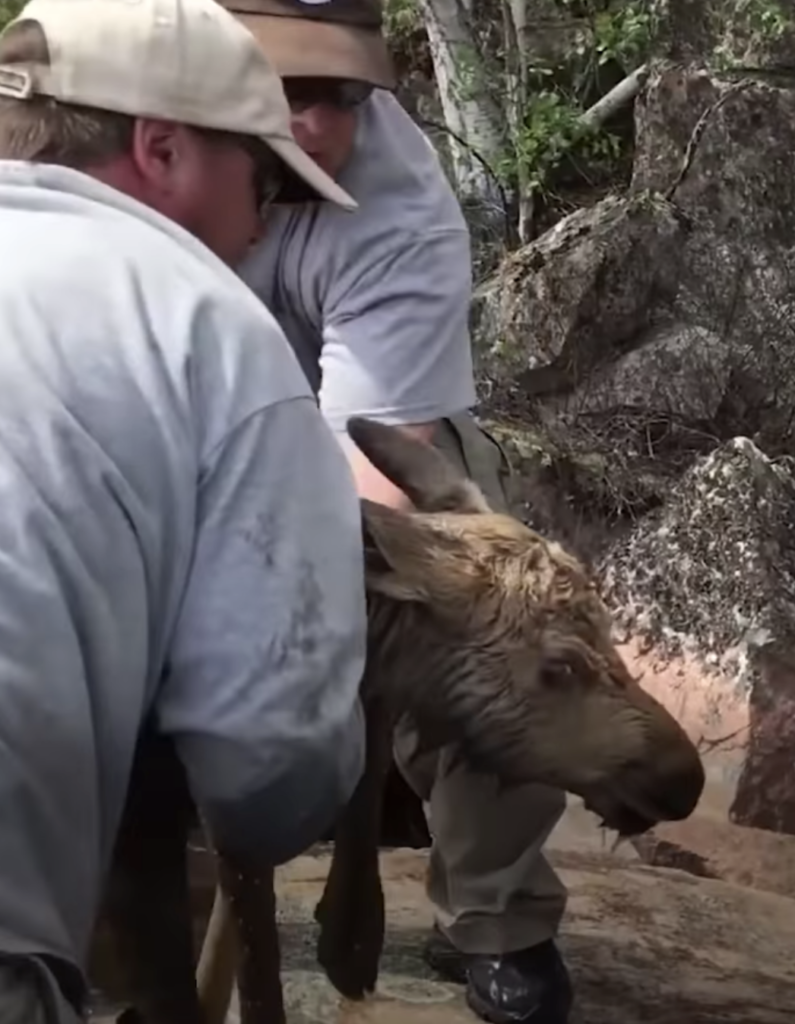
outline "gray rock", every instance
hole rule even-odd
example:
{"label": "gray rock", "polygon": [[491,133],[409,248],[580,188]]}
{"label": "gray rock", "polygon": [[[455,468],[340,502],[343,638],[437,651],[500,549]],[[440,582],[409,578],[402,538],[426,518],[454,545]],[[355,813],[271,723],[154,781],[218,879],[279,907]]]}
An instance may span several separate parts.
{"label": "gray rock", "polygon": [[724,78],[700,66],[655,65],[635,106],[635,150],[631,190],[656,190],[671,198],[693,222],[694,232],[765,250],[779,246],[790,247],[795,237],[795,186],[790,157],[795,141],[795,82],[780,86],[757,78]]}
{"label": "gray rock", "polygon": [[636,108],[637,146],[632,187],[644,191],[650,188],[664,191],[690,221],[692,230],[680,255],[682,273],[674,307],[677,318],[720,335],[727,350],[732,380],[722,412],[721,433],[745,433],[778,451],[787,451],[793,441],[791,410],[795,397],[795,365],[791,357],[795,340],[795,182],[788,153],[795,147],[795,89],[757,80],[728,81],[699,68],[663,67],[654,71]]}
{"label": "gray rock", "polygon": [[651,311],[676,295],[679,273],[678,255],[684,239],[684,226],[675,209],[655,196],[639,193],[627,198],[613,196],[564,218],[542,237],[507,257],[496,275],[478,292],[476,318],[481,369],[502,379],[516,375],[525,393],[536,395],[571,390],[597,366],[634,344],[649,324]]}
{"label": "gray rock", "polygon": [[672,323],[650,328],[640,346],[597,369],[587,381],[571,395],[559,400],[549,399],[544,406],[565,416],[608,411],[615,408],[631,407],[658,414],[667,414],[677,421],[708,421],[714,419],[726,394],[730,376],[728,351],[721,336],[702,327],[685,323]]}
{"label": "gray rock", "polygon": [[[789,154],[795,150],[795,89],[755,79],[733,82],[697,66],[656,65],[636,106],[637,146],[630,194],[610,197],[564,219],[542,237],[511,256],[479,293],[475,303],[478,368],[493,392],[510,409],[556,420],[631,410],[667,414],[718,440],[743,433],[774,454],[795,450],[795,359],[795,180]],[[683,392],[681,379],[692,374],[694,379]]]}

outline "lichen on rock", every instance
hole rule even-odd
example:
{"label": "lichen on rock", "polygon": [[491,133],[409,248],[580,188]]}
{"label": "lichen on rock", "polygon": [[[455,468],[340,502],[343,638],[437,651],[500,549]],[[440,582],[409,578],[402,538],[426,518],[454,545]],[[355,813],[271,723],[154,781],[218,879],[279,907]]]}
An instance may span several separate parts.
{"label": "lichen on rock", "polygon": [[712,663],[724,663],[728,651],[741,658],[745,648],[762,646],[771,640],[795,642],[795,477],[791,460],[771,460],[747,438],[737,438],[721,446],[690,469],[672,489],[662,510],[645,518],[612,548],[600,567],[606,593],[616,608],[619,622],[674,653],[692,649]]}

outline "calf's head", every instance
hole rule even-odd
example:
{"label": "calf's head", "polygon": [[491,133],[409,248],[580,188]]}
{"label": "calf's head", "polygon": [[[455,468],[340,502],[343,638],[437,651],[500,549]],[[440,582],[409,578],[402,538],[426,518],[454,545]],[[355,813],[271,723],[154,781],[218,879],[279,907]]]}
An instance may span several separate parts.
{"label": "calf's head", "polygon": [[473,768],[496,775],[504,785],[539,781],[583,796],[586,805],[622,835],[639,834],[659,821],[686,818],[696,806],[704,785],[703,765],[696,749],[674,718],[635,682],[612,643],[610,615],[583,566],[556,543],[549,542],[509,515],[492,513],[482,493],[437,450],[392,428],[356,417],[348,423],[348,433],[372,463],[410,497],[416,511],[402,512],[362,501],[371,633],[370,663],[378,677],[379,666],[403,692],[397,695],[429,747],[453,741]]}

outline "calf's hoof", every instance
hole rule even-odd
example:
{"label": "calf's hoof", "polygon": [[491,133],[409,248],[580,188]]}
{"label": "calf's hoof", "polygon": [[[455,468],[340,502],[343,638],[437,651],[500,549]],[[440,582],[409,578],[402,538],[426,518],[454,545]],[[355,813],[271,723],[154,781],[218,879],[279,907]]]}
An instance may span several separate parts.
{"label": "calf's hoof", "polygon": [[326,895],[316,909],[315,915],[321,926],[317,949],[317,959],[334,988],[347,999],[360,1000],[375,990],[384,938],[385,916],[383,892],[379,882],[376,892],[374,888],[366,901],[353,903],[335,900]]}

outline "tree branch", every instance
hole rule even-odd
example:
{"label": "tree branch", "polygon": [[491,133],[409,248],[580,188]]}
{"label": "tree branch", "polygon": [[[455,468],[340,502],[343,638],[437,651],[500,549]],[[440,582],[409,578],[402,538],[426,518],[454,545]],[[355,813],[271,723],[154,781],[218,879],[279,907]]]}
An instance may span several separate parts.
{"label": "tree branch", "polygon": [[644,63],[615,86],[579,117],[579,123],[582,127],[591,128],[599,128],[621,108],[633,101],[648,78],[650,67]]}

